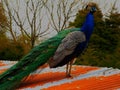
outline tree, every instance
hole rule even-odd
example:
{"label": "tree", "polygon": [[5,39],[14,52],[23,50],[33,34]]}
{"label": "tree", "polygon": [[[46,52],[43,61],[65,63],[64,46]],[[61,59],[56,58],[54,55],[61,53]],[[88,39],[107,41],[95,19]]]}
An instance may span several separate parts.
{"label": "tree", "polygon": [[[17,41],[16,32],[19,32],[22,36],[26,38],[26,35],[29,40],[31,45],[31,48],[33,48],[35,44],[35,42],[38,38],[43,36],[46,35],[49,28],[49,23],[48,25],[46,24],[47,27],[42,28],[43,26],[42,24],[44,15],[43,14],[43,8],[45,3],[46,5],[47,0],[28,0],[26,1],[24,0],[22,4],[25,4],[23,5],[25,9],[23,11],[22,9],[22,14],[21,14],[21,10],[22,6],[20,6],[20,4],[21,0],[20,2],[19,0],[15,1],[11,2],[13,1],[5,0],[2,0],[2,2],[4,5],[6,10],[6,14],[8,15],[9,24],[9,28],[8,30],[10,31],[11,35],[12,36],[14,41],[16,42]],[[18,26],[13,28],[13,25]],[[13,3],[13,2],[14,2],[14,6]],[[25,44],[25,39],[24,42]],[[17,30],[14,30],[15,29]]]}
{"label": "tree", "polygon": [[0,3],[0,34],[3,35],[5,34],[6,30],[5,29],[7,26],[8,25],[7,20],[7,16],[6,18],[5,13],[2,3]]}
{"label": "tree", "polygon": [[[8,40],[6,35],[6,28],[8,26],[8,23],[7,23],[7,17],[5,16],[5,12],[2,3],[0,3],[0,51],[2,51],[4,47],[6,47],[8,43]],[[0,58],[2,55],[0,54]],[[0,52],[0,53],[2,53]]]}
{"label": "tree", "polygon": [[77,12],[80,5],[79,5],[82,0],[71,0],[73,1],[67,0],[49,0],[47,4],[46,3],[47,14],[49,18],[50,24],[54,30],[56,30],[58,32],[68,27],[68,24],[69,20],[75,16],[76,16],[76,12]]}

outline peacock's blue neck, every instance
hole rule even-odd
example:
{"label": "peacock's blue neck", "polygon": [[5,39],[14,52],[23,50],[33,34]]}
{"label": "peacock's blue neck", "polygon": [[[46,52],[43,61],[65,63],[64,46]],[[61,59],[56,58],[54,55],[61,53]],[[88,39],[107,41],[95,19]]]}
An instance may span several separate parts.
{"label": "peacock's blue neck", "polygon": [[88,42],[93,31],[94,25],[94,17],[92,13],[90,12],[89,12],[86,17],[86,19],[82,27],[81,26],[81,31],[85,33],[86,38],[86,42]]}
{"label": "peacock's blue neck", "polygon": [[75,50],[76,56],[80,56],[78,55],[83,52],[87,45],[91,35],[93,31],[94,25],[94,17],[92,13],[91,12],[87,14],[86,19],[83,25],[80,30],[80,31],[84,32],[84,33],[86,37],[86,41],[79,44],[78,45]]}

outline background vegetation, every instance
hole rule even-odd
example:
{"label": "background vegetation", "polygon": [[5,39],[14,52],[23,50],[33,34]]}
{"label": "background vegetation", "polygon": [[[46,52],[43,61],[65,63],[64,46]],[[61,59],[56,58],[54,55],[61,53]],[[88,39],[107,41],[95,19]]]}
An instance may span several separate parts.
{"label": "background vegetation", "polygon": [[[100,66],[115,67],[120,68],[120,24],[120,13],[116,10],[114,6],[113,7],[109,13],[111,14],[109,16],[105,15],[104,14],[105,19],[104,17],[103,19],[103,15],[100,9],[95,13],[95,25],[94,32],[89,43],[88,47],[84,53],[78,59],[75,64],[87,65]],[[25,54],[29,52],[31,48],[35,45],[35,42],[41,34],[46,33],[46,32],[49,27],[49,25],[46,26],[48,26],[46,30],[43,32],[39,31],[39,33],[35,33],[38,31],[33,28],[33,27],[35,23],[33,23],[33,26],[29,28],[31,28],[31,32],[34,31],[35,31],[33,35],[32,32],[29,36],[29,33],[25,31],[24,24],[22,24],[21,20],[17,18],[17,19],[14,18],[13,20],[19,20],[17,21],[16,21],[16,25],[18,25],[21,31],[21,35],[20,33],[18,37],[12,29],[12,24],[11,26],[12,21],[11,17],[12,17],[15,15],[11,16],[11,12],[9,12],[9,19],[7,15],[6,17],[5,11],[2,4],[0,2],[0,60],[18,60],[24,56]],[[75,16],[70,14],[76,6],[75,2],[71,2],[70,6],[69,4],[69,8],[70,8],[68,12],[66,10],[67,10],[65,6],[68,6],[64,4],[67,2],[62,2],[62,1],[58,3],[58,7],[54,7],[59,9],[57,9],[58,23],[60,24],[55,23],[55,18],[52,11],[49,10],[52,10],[53,8],[53,2],[51,5],[51,9],[48,8],[47,4],[44,4],[48,13],[48,15],[50,19],[51,24],[56,30],[58,32],[67,27],[67,23],[71,17]],[[74,21],[75,22],[70,22],[69,24],[70,28],[72,26],[77,27],[81,27],[84,21],[85,17],[87,13],[84,9],[82,9],[75,15],[76,17]],[[34,0],[32,0],[28,2],[27,1],[28,7],[30,2],[35,6],[34,2],[31,2]],[[62,22],[61,19],[62,18],[63,18],[61,15],[63,12],[64,19],[62,20],[64,20],[63,23],[59,23]],[[3,0],[6,1],[5,4],[6,6],[7,4],[9,9],[10,8],[8,4],[7,0]],[[17,11],[14,11],[16,16],[17,15],[20,16]],[[34,19],[33,21],[36,21],[37,18],[31,18]],[[13,38],[8,37],[9,35],[10,33],[12,37]],[[36,8],[34,12],[36,15]],[[32,21],[31,23],[29,21],[30,25],[32,25]],[[39,30],[41,30],[41,26],[39,28]],[[37,2],[41,3],[40,1]],[[40,21],[40,26],[41,24],[41,22]],[[65,14],[66,12],[68,13],[66,14]],[[39,10],[42,8],[38,9]],[[63,8],[65,9],[60,9]],[[29,15],[28,18],[29,20]]]}
{"label": "background vegetation", "polygon": [[20,35],[17,37],[15,43],[14,40],[9,37],[8,36],[8,32],[7,34],[9,25],[10,22],[7,20],[7,16],[5,15],[5,11],[2,4],[0,2],[0,60],[17,60],[19,59],[24,55],[30,50],[29,43],[23,43],[24,40],[28,40],[24,37],[24,38]]}

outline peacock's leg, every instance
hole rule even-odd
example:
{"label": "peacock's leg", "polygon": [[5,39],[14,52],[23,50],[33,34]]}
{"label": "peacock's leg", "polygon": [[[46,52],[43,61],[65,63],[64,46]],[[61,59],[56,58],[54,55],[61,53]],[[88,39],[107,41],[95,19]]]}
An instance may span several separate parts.
{"label": "peacock's leg", "polygon": [[71,71],[74,59],[70,61],[69,67],[68,76],[71,77]]}
{"label": "peacock's leg", "polygon": [[66,77],[68,74],[69,63],[67,63],[66,68]]}
{"label": "peacock's leg", "polygon": [[70,61],[67,65],[66,71],[66,75],[67,77],[71,77],[71,72],[72,66],[76,59],[75,57],[74,59]]}

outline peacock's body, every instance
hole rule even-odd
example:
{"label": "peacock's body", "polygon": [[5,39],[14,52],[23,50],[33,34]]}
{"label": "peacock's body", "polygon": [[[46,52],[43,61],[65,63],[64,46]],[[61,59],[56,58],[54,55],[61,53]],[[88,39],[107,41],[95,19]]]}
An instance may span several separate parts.
{"label": "peacock's body", "polygon": [[68,63],[73,59],[77,57],[78,55],[82,53],[82,52],[85,48],[87,45],[93,30],[94,22],[93,13],[95,10],[95,6],[89,6],[91,7],[91,11],[88,14],[86,18],[86,20],[81,29],[80,28],[76,28],[64,30],[60,32],[55,36],[45,41],[39,45],[35,47],[25,56],[16,64],[13,66],[8,70],[2,74],[0,76],[0,90],[12,90],[16,88],[26,76],[27,76],[32,72],[38,68],[40,66],[46,63],[47,61],[51,68],[52,68],[56,67],[61,66]]}
{"label": "peacock's body", "polygon": [[49,39],[37,46],[33,48],[30,52],[31,53],[29,53],[21,59],[18,63],[13,66],[8,70],[2,74],[0,76],[0,90],[13,90],[14,87],[15,89],[17,84],[18,85],[24,77],[25,77],[35,70],[40,66],[47,62],[47,60],[54,55],[54,53],[56,50],[58,46],[61,42],[62,39],[65,38],[66,35],[71,32],[79,30],[79,28],[75,28],[73,29],[65,30],[61,32],[57,33],[59,34],[57,35],[56,36]]}

